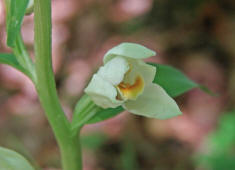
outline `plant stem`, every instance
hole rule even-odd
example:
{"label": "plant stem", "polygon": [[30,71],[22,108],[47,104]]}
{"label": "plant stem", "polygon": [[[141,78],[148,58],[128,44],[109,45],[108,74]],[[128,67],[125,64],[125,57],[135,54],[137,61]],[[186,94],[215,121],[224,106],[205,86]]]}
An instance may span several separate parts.
{"label": "plant stem", "polygon": [[51,51],[51,26],[52,28],[51,19],[51,0],[34,0],[35,26],[35,63],[37,79],[36,87],[38,92],[39,98],[40,101],[55,135],[57,141],[59,145],[61,153],[63,169],[66,170],[82,170],[81,159],[81,151],[80,146],[79,137],[71,135],[70,124],[65,115],[59,101],[56,90],[56,86],[53,72],[52,68]]}

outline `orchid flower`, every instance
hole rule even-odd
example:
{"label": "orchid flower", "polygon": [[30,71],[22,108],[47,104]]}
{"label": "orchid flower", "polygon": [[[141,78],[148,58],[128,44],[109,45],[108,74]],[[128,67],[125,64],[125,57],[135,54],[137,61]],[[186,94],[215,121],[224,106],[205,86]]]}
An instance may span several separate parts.
{"label": "orchid flower", "polygon": [[95,104],[103,108],[115,108],[121,106],[125,109],[131,113],[148,117],[161,119],[165,119],[173,117],[182,114],[178,106],[174,100],[168,95],[162,87],[157,84],[153,83],[156,73],[156,67],[150,65],[141,60],[147,58],[157,55],[155,52],[143,46],[133,43],[123,43],[109,50],[105,55],[103,60],[104,66],[100,67],[97,73],[93,75],[92,79],[86,88],[85,91],[91,98]]}

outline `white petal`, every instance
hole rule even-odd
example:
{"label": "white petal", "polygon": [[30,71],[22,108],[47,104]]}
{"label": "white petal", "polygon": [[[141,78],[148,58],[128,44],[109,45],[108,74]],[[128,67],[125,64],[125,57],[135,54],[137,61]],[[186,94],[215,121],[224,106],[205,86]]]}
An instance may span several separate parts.
{"label": "white petal", "polygon": [[181,112],[178,106],[174,100],[163,90],[163,88],[156,84],[151,84],[147,86],[146,86],[144,91],[143,94],[138,97],[137,100],[133,101],[128,101],[123,104],[124,108],[130,112],[134,114],[140,115],[152,118],[165,119],[167,119],[181,114]]}
{"label": "white petal", "polygon": [[152,66],[148,64],[147,64],[141,60],[129,60],[131,69],[131,71],[126,74],[125,79],[129,79],[129,80],[133,81],[133,76],[140,75],[144,78],[144,81],[146,85],[151,84],[153,81],[155,77],[156,71],[156,67]]}
{"label": "white petal", "polygon": [[110,108],[108,107],[114,108],[121,105],[123,102],[116,99],[117,95],[117,91],[115,87],[109,82],[105,80],[101,77],[99,75],[95,74],[92,78],[92,79],[85,91],[92,99],[97,105],[103,108]]}
{"label": "white petal", "polygon": [[100,76],[104,79],[108,81],[112,84],[115,85],[119,85],[117,84],[121,83],[124,78],[125,73],[129,70],[129,66],[127,61],[122,57],[116,57],[114,58],[108,62],[102,67],[101,67],[97,73]]}
{"label": "white petal", "polygon": [[134,43],[121,43],[120,45],[116,46],[108,51],[105,55],[103,60],[105,64],[106,63],[110,60],[116,56],[122,56],[134,59],[142,59],[147,58],[153,56],[157,55],[156,54],[155,52],[141,45]]}

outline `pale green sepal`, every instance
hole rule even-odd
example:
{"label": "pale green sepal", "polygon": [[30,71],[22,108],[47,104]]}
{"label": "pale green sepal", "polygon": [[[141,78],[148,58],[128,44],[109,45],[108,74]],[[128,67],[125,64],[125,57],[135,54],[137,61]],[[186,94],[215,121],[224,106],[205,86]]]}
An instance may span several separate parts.
{"label": "pale green sepal", "polygon": [[129,66],[127,61],[122,57],[116,57],[114,58],[108,62],[102,67],[101,67],[97,73],[100,76],[105,80],[109,81],[111,84],[116,85],[120,84],[124,78],[125,73],[129,70]]}
{"label": "pale green sepal", "polygon": [[5,148],[0,147],[0,169],[3,170],[34,170],[34,169],[26,159],[22,156],[16,152]]}
{"label": "pale green sepal", "polygon": [[162,119],[166,119],[174,117],[178,115],[182,114],[178,106],[174,100],[163,90],[163,88],[156,84],[151,84],[147,86],[146,86],[144,91],[143,94],[138,97],[137,100],[133,101],[127,101],[123,106],[125,109],[134,114],[140,115],[152,118]]}
{"label": "pale green sepal", "polygon": [[101,77],[99,75],[95,74],[92,78],[92,79],[88,86],[85,90],[86,93],[91,97],[95,104],[103,108],[110,108],[108,107],[114,108],[121,105],[123,102],[116,99],[117,95],[117,91],[115,87],[109,82],[105,80]]}
{"label": "pale green sepal", "polygon": [[124,56],[129,58],[138,59],[142,59],[157,55],[155,54],[157,53],[141,45],[134,43],[129,43],[125,42],[127,43],[121,43],[120,45],[116,46],[108,51],[105,55],[103,61],[105,63],[106,63],[110,60],[116,56]]}

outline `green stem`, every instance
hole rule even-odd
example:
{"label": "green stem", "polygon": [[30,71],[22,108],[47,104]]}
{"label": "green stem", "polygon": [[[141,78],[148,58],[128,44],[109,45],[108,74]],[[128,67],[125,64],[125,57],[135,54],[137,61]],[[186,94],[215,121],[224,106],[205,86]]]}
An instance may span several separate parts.
{"label": "green stem", "polygon": [[51,0],[35,0],[34,4],[35,22],[35,57],[36,61],[35,63],[37,79],[36,87],[37,89],[40,101],[45,111],[47,117],[52,128],[60,148],[62,158],[63,170],[81,170],[81,151],[80,146],[79,137],[71,135],[70,124],[65,115],[61,106],[57,95],[56,88],[53,71],[52,69],[51,52]]}

